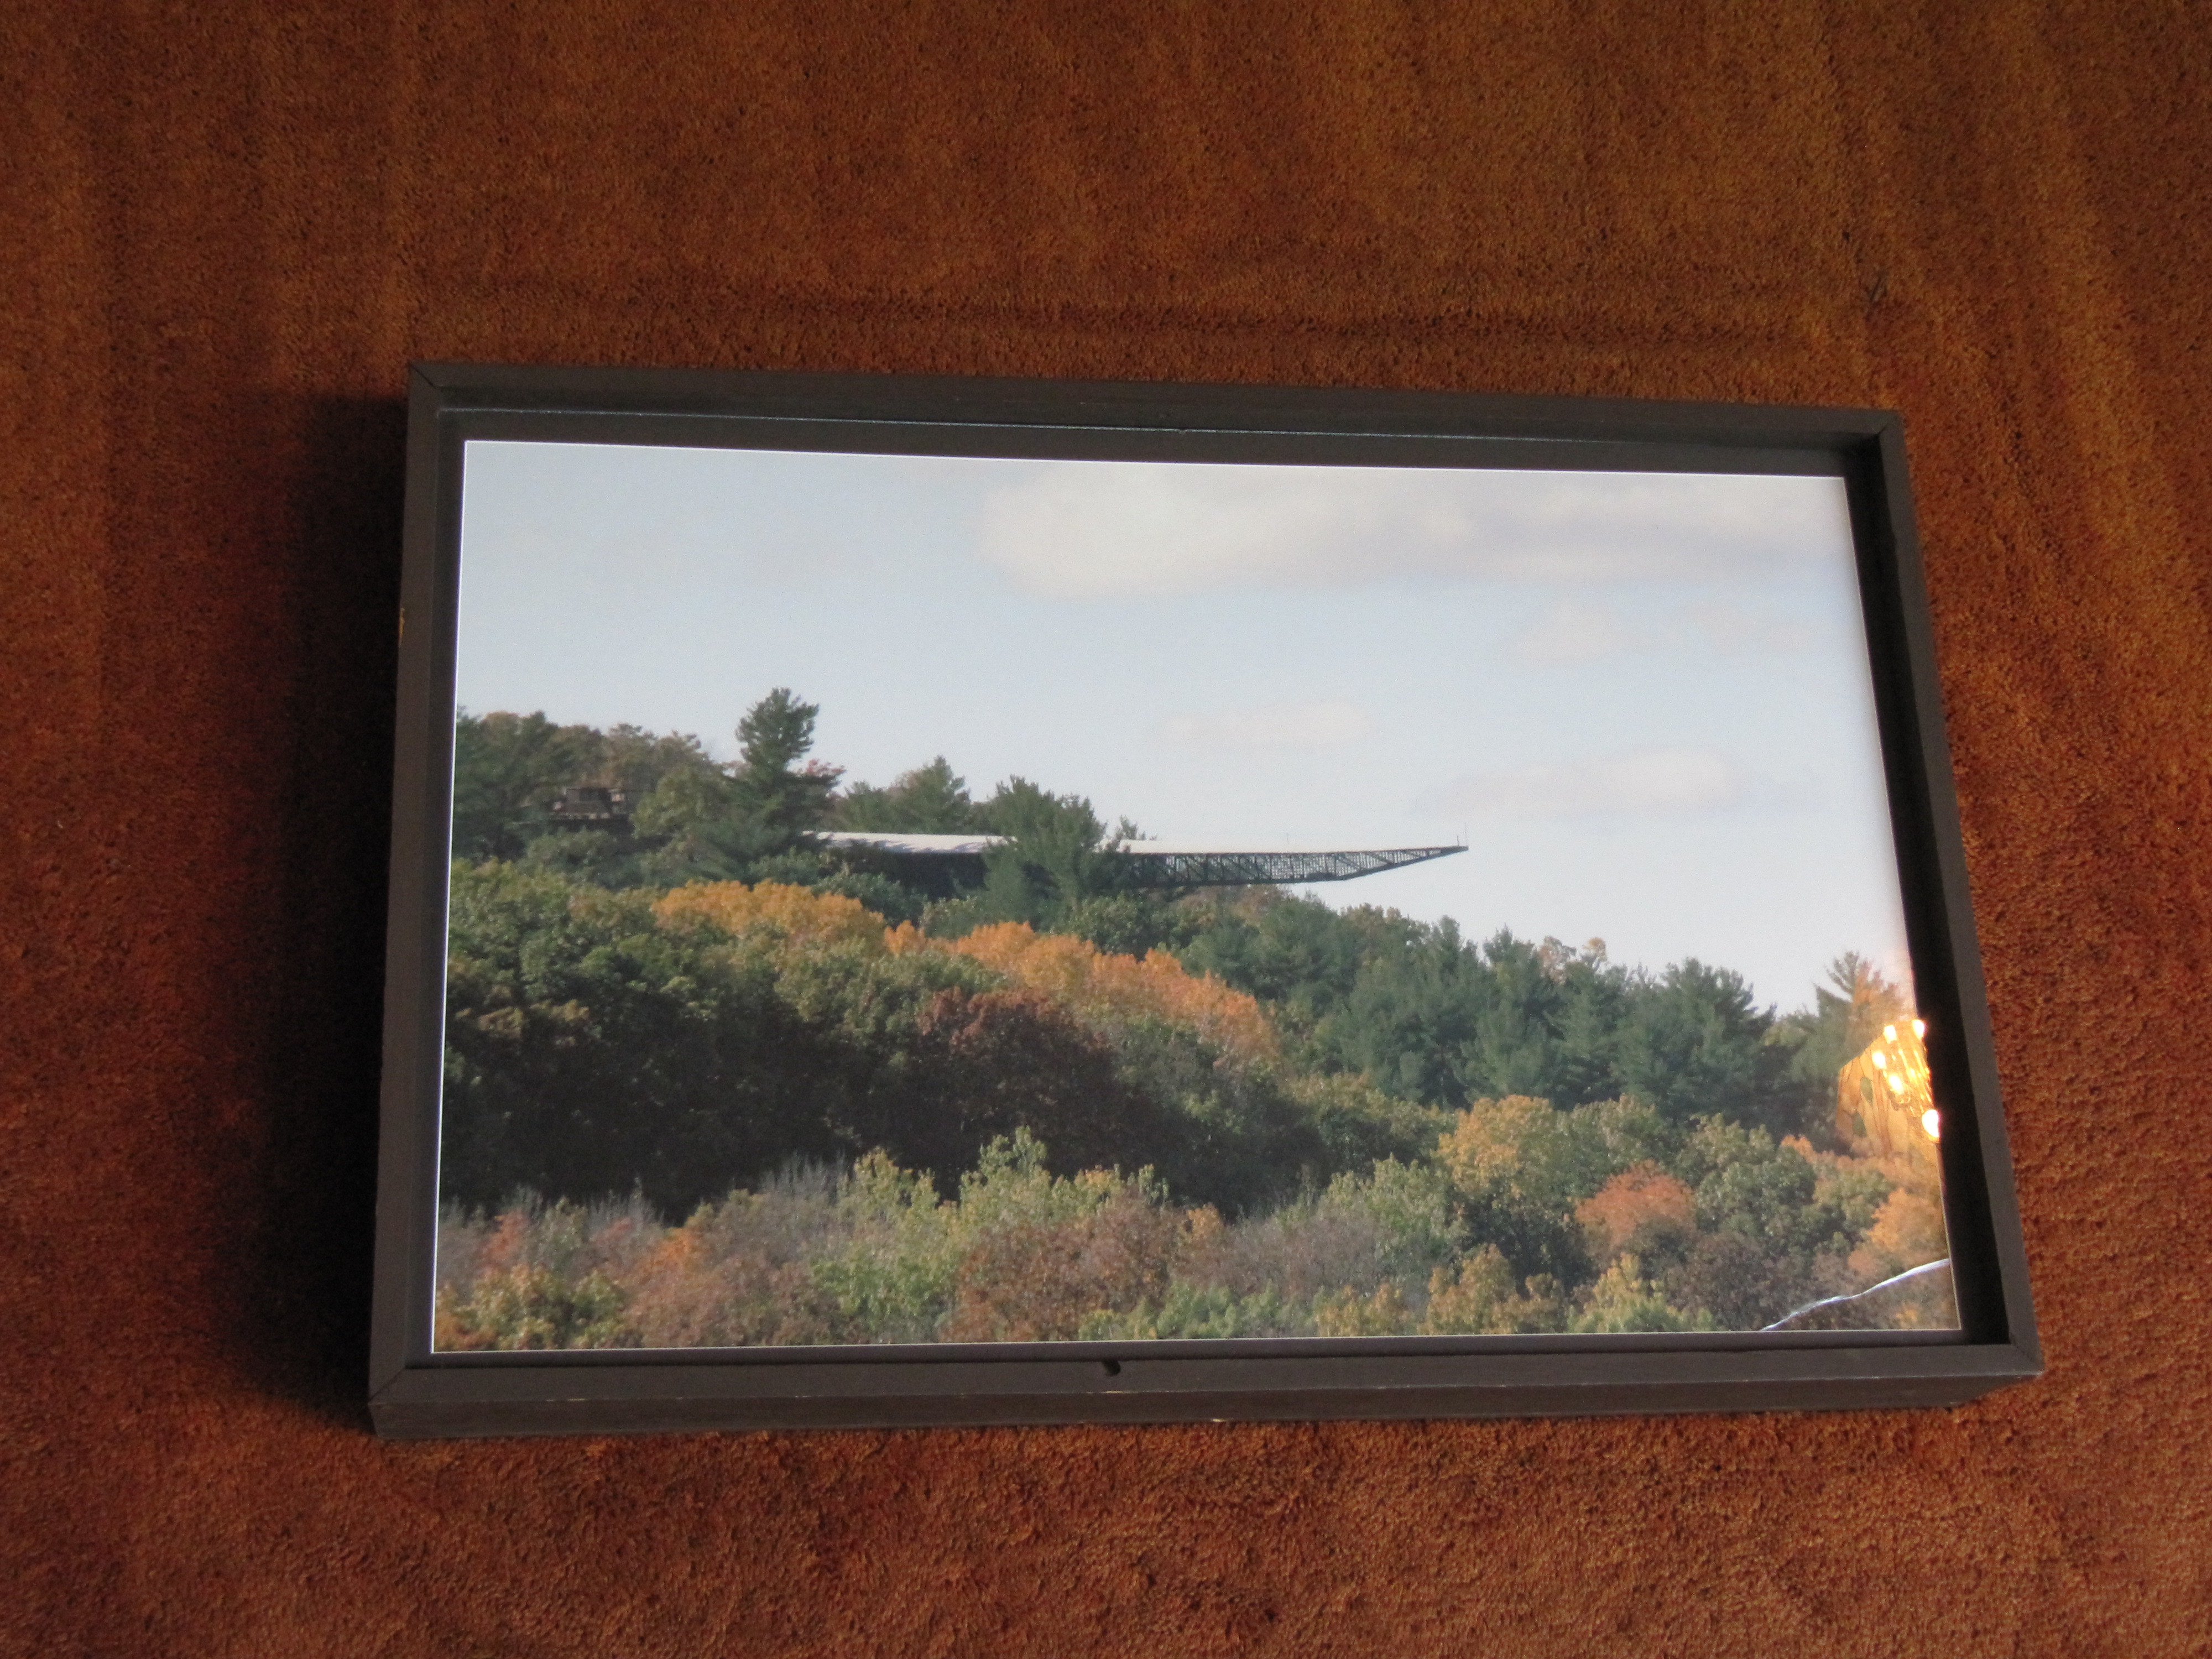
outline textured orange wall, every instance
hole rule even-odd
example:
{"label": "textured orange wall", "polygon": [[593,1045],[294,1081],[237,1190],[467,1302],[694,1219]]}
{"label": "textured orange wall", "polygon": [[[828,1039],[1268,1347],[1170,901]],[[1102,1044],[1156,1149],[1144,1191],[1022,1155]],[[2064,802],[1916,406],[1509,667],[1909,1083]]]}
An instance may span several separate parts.
{"label": "textured orange wall", "polygon": [[[1096,0],[301,0],[294,4],[15,3],[0,10],[2,881],[0,1648],[42,1655],[1355,1654],[2175,1654],[2212,1648],[2206,994],[2212,927],[2211,447],[2212,17],[2188,4],[1103,3]],[[381,1446],[364,1432],[362,1390],[402,380],[410,357],[1256,380],[1895,405],[1906,415],[2050,1375],[1954,1412],[1783,1418],[824,1435]]]}

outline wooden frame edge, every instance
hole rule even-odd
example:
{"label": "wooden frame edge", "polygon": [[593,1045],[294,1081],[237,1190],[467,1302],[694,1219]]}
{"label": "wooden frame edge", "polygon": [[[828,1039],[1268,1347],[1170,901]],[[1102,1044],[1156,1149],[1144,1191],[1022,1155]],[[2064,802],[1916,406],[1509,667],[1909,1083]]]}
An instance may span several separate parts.
{"label": "wooden frame edge", "polygon": [[[1900,420],[1890,411],[1506,397],[1441,392],[430,364],[414,370],[410,407],[403,605],[370,1403],[377,1433],[388,1437],[874,1426],[1827,1409],[1956,1404],[2042,1369],[1980,969]],[[1958,1343],[1914,1349],[1849,1344],[1668,1353],[1633,1345],[1575,1353],[1236,1355],[1196,1359],[1122,1351],[1106,1370],[1096,1358],[843,1359],[832,1365],[707,1361],[568,1365],[552,1357],[473,1369],[426,1363],[428,1239],[436,1213],[436,1122],[422,1104],[437,1067],[443,939],[428,920],[446,846],[436,826],[450,797],[433,763],[450,742],[453,564],[459,497],[458,428],[507,416],[639,422],[825,422],[1157,434],[1258,430],[1291,439],[1440,438],[1491,445],[1533,464],[1620,471],[1625,456],[1667,471],[1711,471],[1757,454],[1827,453],[1850,484],[1863,593],[1887,609],[1867,618],[1870,653],[1888,641],[1884,734],[1915,963],[1935,965],[1961,1026],[1940,1063],[1972,1109],[1942,1144],[1946,1206],[1969,1324]]]}

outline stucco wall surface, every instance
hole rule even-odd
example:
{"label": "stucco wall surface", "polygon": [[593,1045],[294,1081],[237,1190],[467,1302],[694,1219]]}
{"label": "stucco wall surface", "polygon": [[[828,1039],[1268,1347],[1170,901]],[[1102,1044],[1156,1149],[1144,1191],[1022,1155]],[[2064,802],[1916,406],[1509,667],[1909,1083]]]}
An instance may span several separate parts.
{"label": "stucco wall surface", "polygon": [[[2212,459],[2202,413],[2212,401],[2212,16],[2192,4],[1120,3],[1025,0],[604,0],[11,4],[0,15],[0,1651],[44,1656],[1284,1655],[2167,1655],[2212,1649],[2211,1166],[2203,1035],[2212,932]],[[362,1391],[404,372],[416,357],[1221,380],[1893,405],[1906,417],[2049,1376],[1958,1411],[1779,1418],[715,1437],[382,1446],[365,1433]]]}

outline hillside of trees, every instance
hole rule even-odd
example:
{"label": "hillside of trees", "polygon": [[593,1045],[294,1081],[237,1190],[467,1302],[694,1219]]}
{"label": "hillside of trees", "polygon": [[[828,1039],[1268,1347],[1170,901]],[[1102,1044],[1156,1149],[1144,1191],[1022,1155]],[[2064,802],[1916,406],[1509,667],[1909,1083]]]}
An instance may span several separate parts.
{"label": "hillside of trees", "polygon": [[[1367,907],[1342,911],[1273,889],[1133,892],[1116,883],[1111,832],[1086,799],[1010,778],[980,801],[940,757],[878,787],[811,759],[816,708],[779,690],[746,713],[734,763],[716,764],[696,738],[465,713],[457,727],[438,1338],[447,1347],[1738,1328],[1766,1324],[1817,1297],[1850,1294],[1944,1254],[1933,1158],[1917,1149],[1878,1157],[1838,1130],[1838,1073],[1911,1011],[1877,973],[1846,956],[1799,1012],[1759,1008],[1739,975],[1689,960],[1653,974],[1609,962],[1601,946],[1485,938]],[[1010,838],[967,878],[809,842],[812,830],[985,831]],[[624,832],[562,826],[551,803],[580,782],[621,789],[633,804]],[[1881,1310],[1882,1322],[1948,1322],[1942,1286]]]}

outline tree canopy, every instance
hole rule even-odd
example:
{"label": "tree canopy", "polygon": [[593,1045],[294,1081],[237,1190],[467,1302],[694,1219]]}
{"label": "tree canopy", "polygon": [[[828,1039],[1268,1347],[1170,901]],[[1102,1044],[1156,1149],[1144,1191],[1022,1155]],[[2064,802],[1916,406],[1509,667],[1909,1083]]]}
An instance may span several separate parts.
{"label": "tree canopy", "polygon": [[[881,1340],[1743,1328],[1936,1258],[1944,1244],[1934,1163],[1847,1144],[1836,1116],[1838,1073],[1911,1010],[1905,993],[1848,953],[1794,1012],[1759,1006],[1740,974],[1692,959],[1653,970],[1612,962],[1602,942],[1532,941],[1259,887],[1171,893],[1122,890],[1112,851],[1136,826],[1108,828],[1089,798],[1010,776],[980,801],[941,754],[878,787],[811,757],[819,708],[779,687],[745,711],[727,764],[694,738],[496,713],[457,720],[442,1179],[441,1344],[471,1346],[718,1340]],[[828,828],[1006,837],[967,874],[821,842]],[[554,809],[578,785],[617,792],[625,811],[580,830]],[[1899,1317],[1945,1317],[1923,1297]]]}

